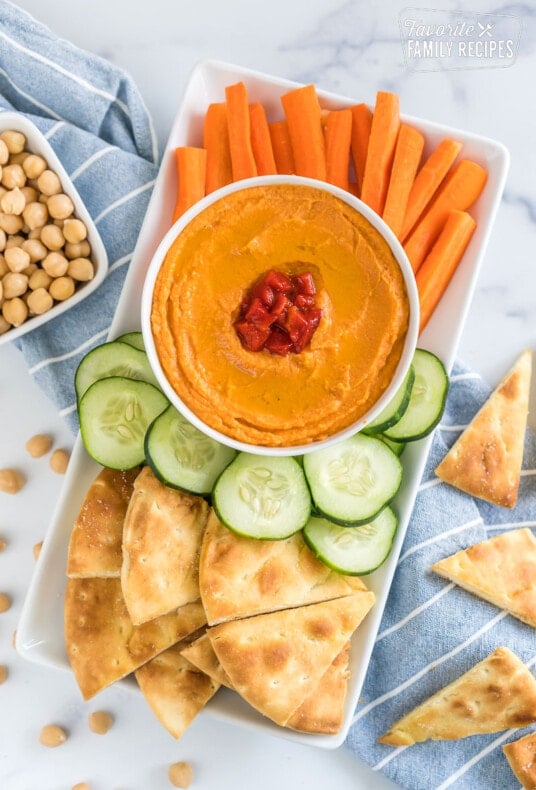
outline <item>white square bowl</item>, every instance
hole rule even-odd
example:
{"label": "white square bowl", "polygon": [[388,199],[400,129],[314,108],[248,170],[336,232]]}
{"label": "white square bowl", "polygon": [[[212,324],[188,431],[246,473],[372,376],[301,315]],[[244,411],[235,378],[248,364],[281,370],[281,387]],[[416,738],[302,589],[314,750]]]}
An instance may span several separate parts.
{"label": "white square bowl", "polygon": [[58,157],[45,137],[33,123],[22,114],[7,111],[0,113],[0,133],[7,130],[15,130],[23,133],[27,140],[27,150],[40,155],[46,160],[48,167],[59,176],[64,193],[70,197],[74,206],[74,216],[82,220],[87,227],[87,238],[91,247],[91,257],[95,271],[93,278],[89,281],[80,283],[71,297],[63,301],[56,302],[51,309],[40,315],[31,316],[18,327],[13,327],[0,336],[0,345],[15,340],[55,318],[79,303],[93,292],[102,282],[108,270],[108,258],[102,240],[88,211],[80,196]]}
{"label": "white square bowl", "polygon": [[[251,101],[262,101],[270,121],[282,117],[280,95],[298,84],[227,64],[207,61],[199,64],[193,71],[171,131],[158,177],[110,333],[111,338],[140,327],[140,301],[147,268],[158,245],[170,227],[176,192],[174,148],[181,145],[201,145],[203,115],[209,103],[223,101],[225,86],[243,79]],[[433,436],[431,435],[406,447],[403,458],[404,479],[393,505],[400,521],[391,554],[383,565],[364,580],[376,596],[376,604],[353,636],[350,663],[351,672],[342,727],[337,735],[319,735],[299,733],[278,726],[260,715],[236,694],[222,688],[200,715],[210,715],[224,721],[299,742],[324,748],[338,748],[346,738],[365,678],[367,668]],[[17,632],[17,649],[26,659],[53,667],[70,670],[63,638],[63,603],[67,550],[71,529],[86,491],[99,468],[87,455],[79,438],[74,449],[60,499],[45,539],[42,553],[27,596]],[[403,120],[422,130],[426,139],[425,156],[442,138],[451,137],[463,143],[462,155],[478,162],[488,170],[488,182],[472,213],[477,221],[477,228],[453,279],[418,343],[438,355],[449,370],[452,366],[492,226],[501,198],[509,162],[508,153],[502,143],[418,118],[402,116]],[[362,101],[319,91],[320,103],[327,108],[344,107]],[[133,682],[119,681],[126,688],[137,689]]]}

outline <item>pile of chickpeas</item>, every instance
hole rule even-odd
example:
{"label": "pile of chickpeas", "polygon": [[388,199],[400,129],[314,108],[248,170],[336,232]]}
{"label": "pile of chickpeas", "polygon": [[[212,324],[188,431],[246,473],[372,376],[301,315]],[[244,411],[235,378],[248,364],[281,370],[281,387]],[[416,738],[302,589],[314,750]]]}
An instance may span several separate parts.
{"label": "pile of chickpeas", "polygon": [[27,141],[24,134],[15,130],[5,130],[0,136],[0,335],[24,323],[28,318],[46,313],[55,304],[71,297],[79,285],[92,279],[95,273],[85,223],[74,215],[74,206],[70,197],[63,192],[60,179],[43,157],[26,149]]}

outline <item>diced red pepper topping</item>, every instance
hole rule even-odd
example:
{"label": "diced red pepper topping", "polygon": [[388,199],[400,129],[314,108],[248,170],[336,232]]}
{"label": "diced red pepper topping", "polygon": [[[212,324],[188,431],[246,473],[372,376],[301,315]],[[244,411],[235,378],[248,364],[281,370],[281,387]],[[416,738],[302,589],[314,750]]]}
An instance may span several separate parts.
{"label": "diced red pepper topping", "polygon": [[239,317],[234,325],[242,344],[249,351],[259,351],[266,349],[271,353],[284,356],[289,353],[300,353],[309,344],[322,316],[322,310],[317,307],[315,298],[316,290],[313,278],[309,271],[289,276],[277,270],[269,270],[260,280],[255,283],[241,304]]}

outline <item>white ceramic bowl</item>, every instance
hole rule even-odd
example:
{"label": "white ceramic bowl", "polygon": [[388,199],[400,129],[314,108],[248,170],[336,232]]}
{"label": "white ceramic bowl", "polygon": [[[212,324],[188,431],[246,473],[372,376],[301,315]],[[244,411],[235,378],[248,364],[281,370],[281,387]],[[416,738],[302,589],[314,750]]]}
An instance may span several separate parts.
{"label": "white ceramic bowl", "polygon": [[64,193],[70,197],[74,205],[74,215],[83,221],[87,229],[87,238],[91,247],[91,257],[95,271],[93,278],[89,281],[80,283],[72,296],[65,300],[55,303],[52,308],[43,314],[30,317],[18,327],[13,327],[0,336],[0,344],[12,341],[50,321],[79,303],[95,290],[102,282],[108,269],[108,258],[102,241],[93,221],[73,183],[48,141],[35,125],[23,115],[15,112],[1,112],[0,117],[0,132],[7,130],[15,130],[23,133],[27,140],[27,150],[40,155],[46,160],[49,168],[59,176]]}
{"label": "white ceramic bowl", "polygon": [[[141,305],[141,321],[144,340],[150,363],[161,387],[173,405],[194,425],[209,436],[235,449],[261,455],[299,455],[326,447],[361,430],[379,414],[400,387],[410,365],[417,342],[419,323],[419,303],[415,280],[411,266],[401,245],[393,233],[378,215],[361,201],[344,190],[321,181],[295,176],[276,175],[252,178],[236,182],[214,192],[198,202],[180,217],[161,241],[150,263],[143,290]],[[406,287],[409,303],[409,323],[401,356],[392,381],[372,408],[354,423],[324,439],[301,445],[271,447],[239,441],[209,426],[180,398],[167,377],[161,365],[151,327],[151,313],[155,283],[162,264],[168,251],[176,239],[194,218],[209,206],[234,192],[277,184],[289,184],[313,187],[335,195],[364,217],[386,241],[399,265]]]}

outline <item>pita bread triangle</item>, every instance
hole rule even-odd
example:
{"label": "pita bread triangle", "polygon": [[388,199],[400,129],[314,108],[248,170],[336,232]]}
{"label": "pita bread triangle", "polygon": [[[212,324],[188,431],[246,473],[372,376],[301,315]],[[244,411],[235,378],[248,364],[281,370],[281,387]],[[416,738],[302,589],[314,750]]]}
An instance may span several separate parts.
{"label": "pita bread triangle", "polygon": [[436,474],[444,481],[471,495],[501,506],[511,508],[516,504],[519,484],[529,400],[532,352],[526,349],[499,384],[435,470]]}
{"label": "pita bread triangle", "polygon": [[220,624],[207,630],[214,650],[223,669],[236,691],[257,710],[278,724],[285,726],[296,710],[313,692],[323,676],[375,602],[373,592],[361,591],[345,597],[301,607],[264,614]]}
{"label": "pita bread triangle", "polygon": [[433,571],[479,597],[507,611],[515,617],[536,628],[536,539],[530,529],[522,528],[498,535],[445,558],[432,566]]}
{"label": "pita bread triangle", "polygon": [[184,643],[179,643],[164,651],[138,669],[134,674],[144,697],[157,718],[173,737],[180,738],[191,722],[221,686],[193,665],[180,654]]}
{"label": "pita bread triangle", "polygon": [[388,731],[378,739],[380,743],[395,746],[408,746],[428,740],[452,740],[478,734],[492,733],[516,727],[524,727],[536,721],[536,679],[519,658],[506,647],[499,647],[485,659],[478,663],[452,683],[441,689],[392,725]]}
{"label": "pita bread triangle", "polygon": [[504,745],[502,749],[515,776],[523,787],[532,790],[536,787],[536,733],[533,732],[517,740]]}
{"label": "pita bread triangle", "polygon": [[200,555],[199,581],[201,597],[210,626],[228,620],[338,598],[367,588],[358,577],[344,576],[331,570],[316,558],[306,545],[300,532],[285,540],[254,540],[237,535],[221,524],[213,510],[209,516]]}

